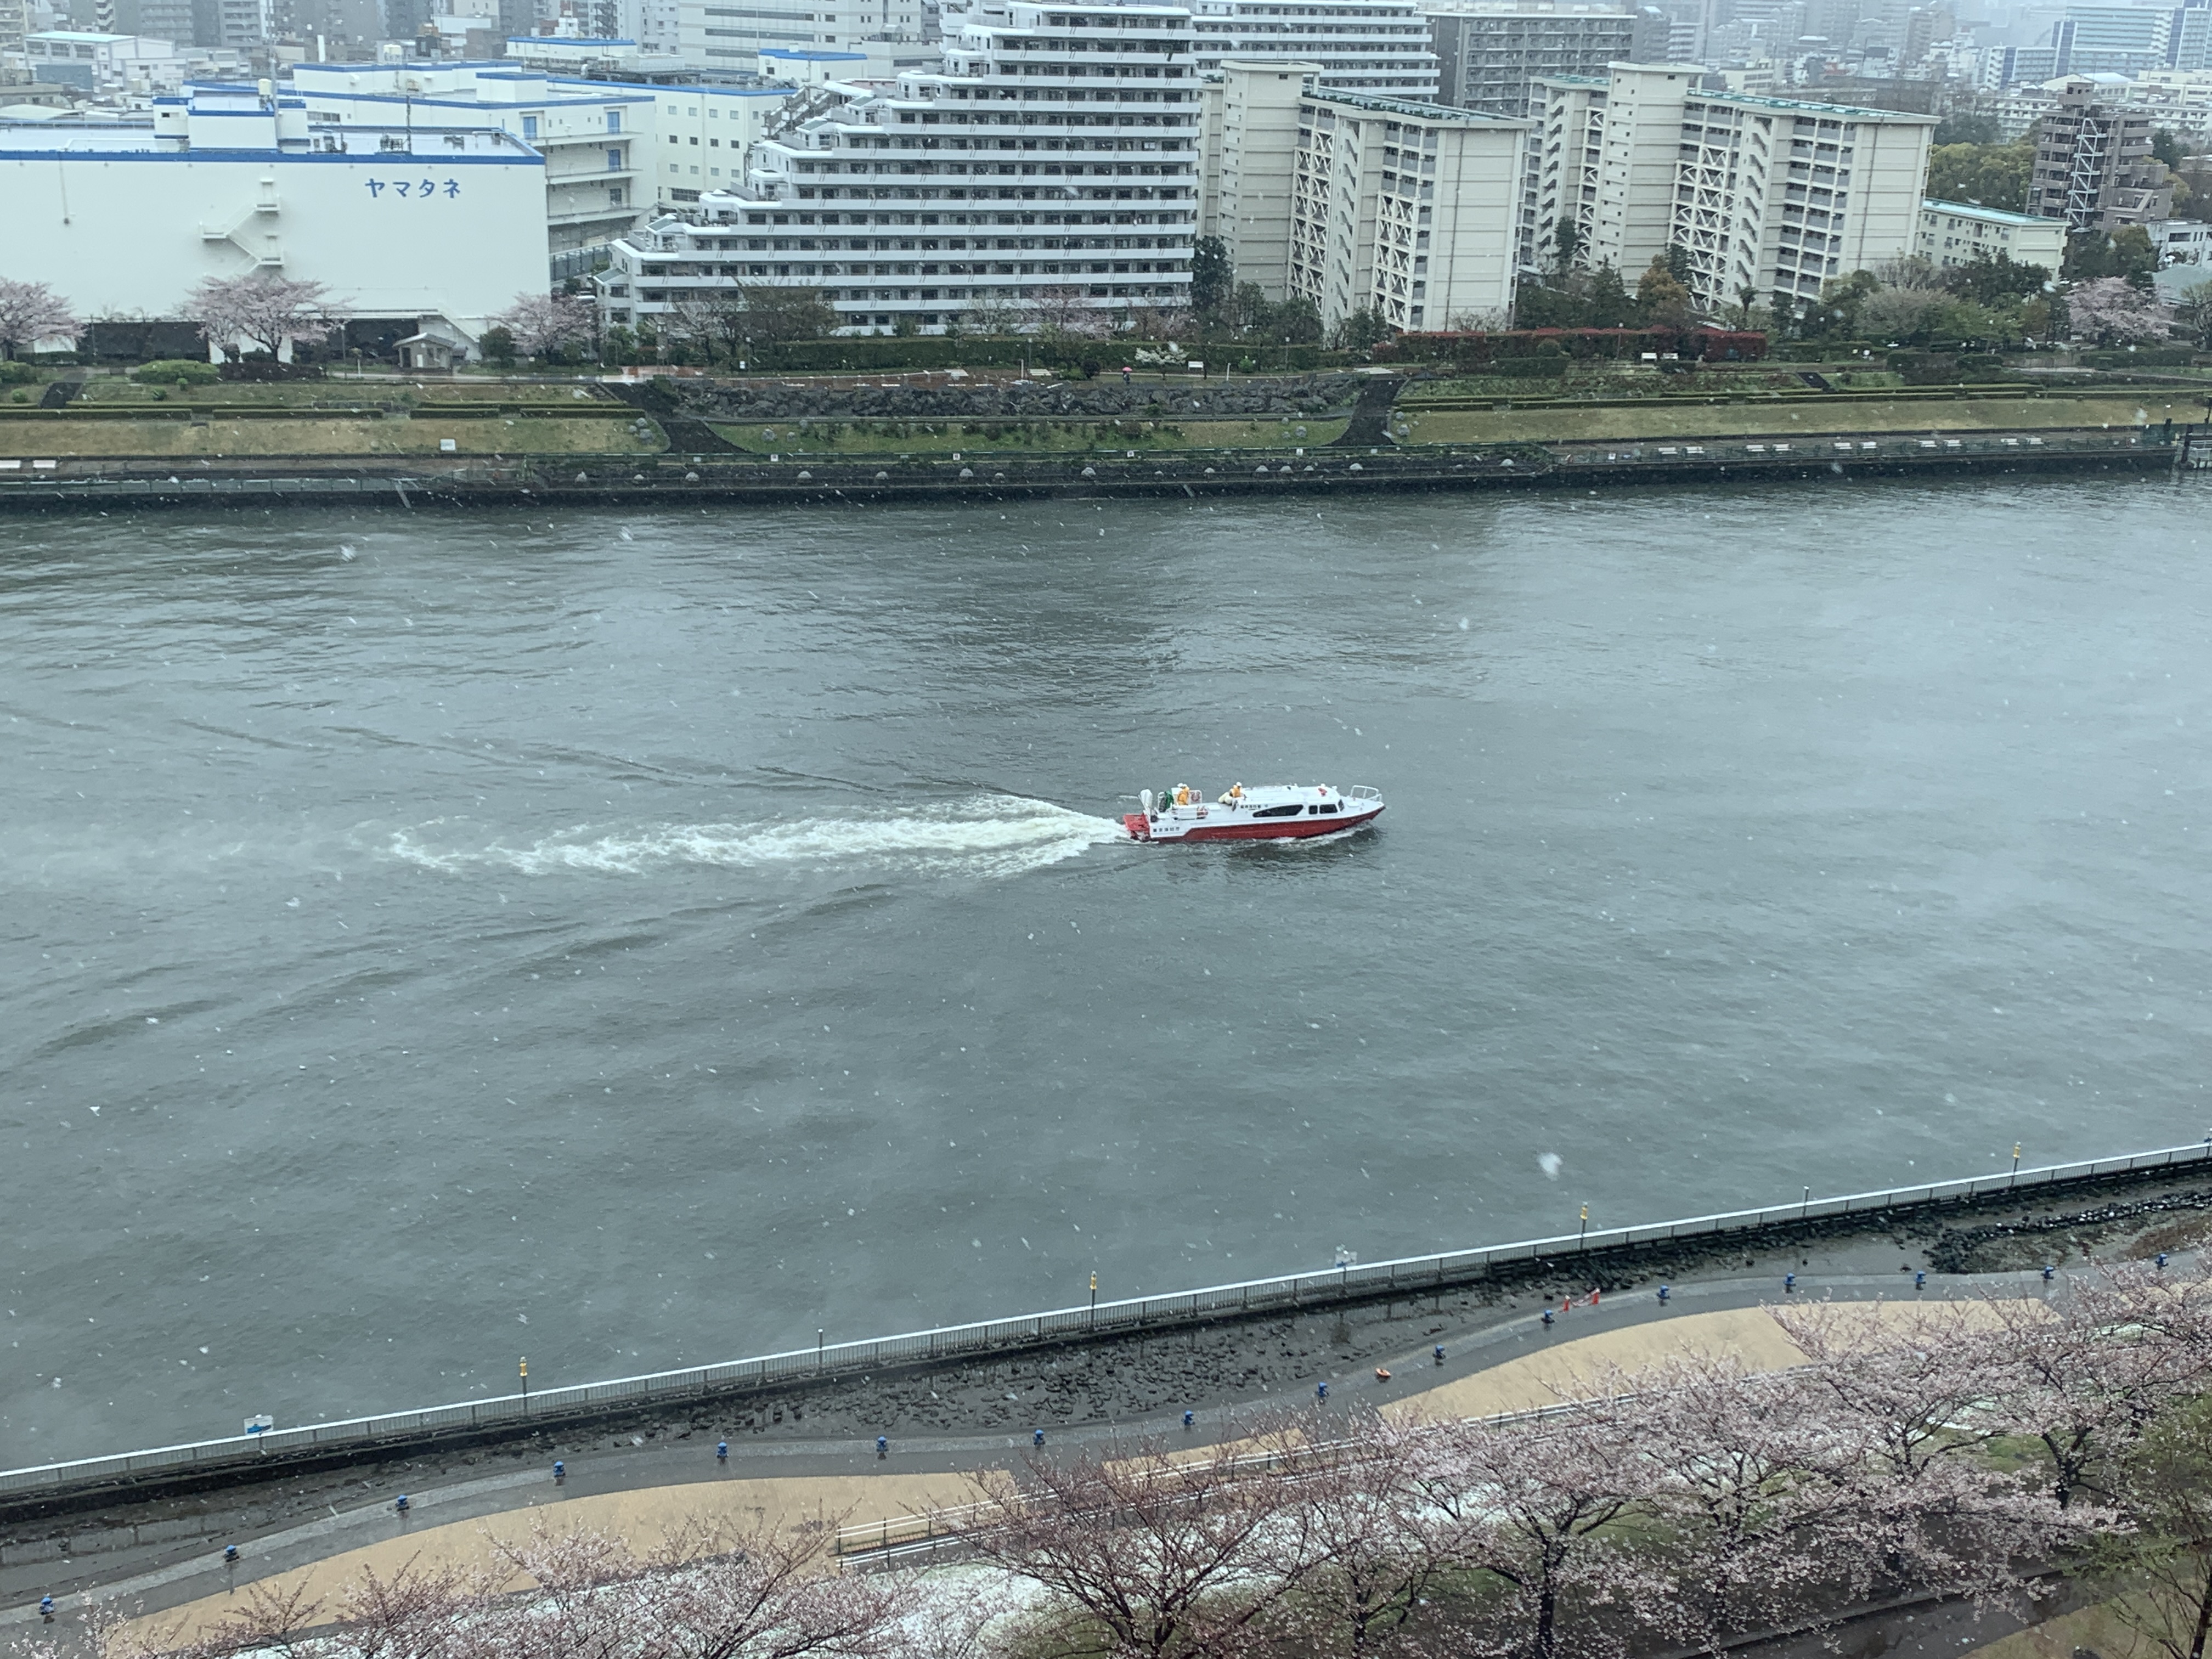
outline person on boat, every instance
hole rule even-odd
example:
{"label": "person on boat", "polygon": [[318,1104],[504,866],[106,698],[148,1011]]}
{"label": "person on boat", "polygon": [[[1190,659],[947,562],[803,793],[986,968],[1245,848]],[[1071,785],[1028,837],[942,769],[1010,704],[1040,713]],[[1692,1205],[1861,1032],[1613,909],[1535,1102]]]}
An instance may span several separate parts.
{"label": "person on boat", "polygon": [[1241,804],[1244,793],[1243,786],[1238,781],[1218,798],[1220,804],[1225,806],[1235,806]]}
{"label": "person on boat", "polygon": [[1184,806],[1191,804],[1192,793],[1188,785],[1177,784],[1173,793],[1174,804],[1178,806]]}

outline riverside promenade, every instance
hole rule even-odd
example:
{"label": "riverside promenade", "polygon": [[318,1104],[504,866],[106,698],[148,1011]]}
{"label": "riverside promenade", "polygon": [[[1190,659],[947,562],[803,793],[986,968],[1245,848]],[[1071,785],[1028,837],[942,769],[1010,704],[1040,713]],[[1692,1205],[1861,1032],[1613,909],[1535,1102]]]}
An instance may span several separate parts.
{"label": "riverside promenade", "polygon": [[[58,1598],[65,1620],[96,1603],[134,1616],[141,1637],[181,1647],[220,1622],[250,1586],[329,1603],[367,1571],[387,1579],[406,1564],[488,1572],[499,1567],[501,1545],[526,1545],[534,1533],[605,1533],[646,1548],[696,1522],[839,1524],[839,1553],[849,1570],[882,1559],[921,1561],[928,1514],[972,1501],[975,1473],[1012,1467],[1029,1437],[972,1436],[902,1441],[878,1457],[872,1442],[796,1441],[769,1449],[733,1446],[726,1462],[708,1438],[571,1450],[557,1482],[549,1465],[410,1490],[405,1513],[381,1492],[307,1523],[240,1540],[240,1561],[227,1565],[219,1546],[149,1571],[100,1576]],[[1319,1433],[1352,1409],[1413,1419],[1509,1415],[1587,1398],[1610,1372],[1632,1372],[1681,1354],[1730,1358],[1757,1371],[1790,1367],[1806,1358],[1765,1310],[1782,1297],[1770,1276],[1744,1274],[1640,1294],[1603,1296],[1565,1311],[1452,1334],[1362,1376],[1336,1375],[1326,1403],[1309,1390],[1280,1403],[1312,1414]],[[1850,1318],[1908,1328],[1929,1306],[1960,1295],[2039,1298],[2064,1292],[2036,1273],[1955,1278],[1921,1289],[1893,1275],[1801,1273],[1788,1298],[1832,1301]],[[1215,1406],[1187,1430],[1177,1416],[1086,1426],[1052,1437],[1053,1448],[1103,1447],[1138,1435],[1206,1444],[1236,1437],[1247,1411]],[[9,1571],[0,1633],[35,1619],[36,1593]]]}
{"label": "riverside promenade", "polygon": [[[567,1413],[455,1441],[422,1434],[381,1446],[355,1425],[331,1425],[352,1439],[309,1459],[213,1469],[131,1492],[102,1486],[118,1459],[10,1474],[46,1492],[18,1496],[0,1542],[0,1633],[50,1593],[68,1610],[118,1598],[151,1615],[218,1601],[271,1574],[350,1571],[414,1549],[486,1549],[481,1527],[499,1516],[652,1533],[688,1515],[842,1516],[841,1553],[867,1560],[927,1540],[915,1515],[962,1501],[975,1471],[1009,1467],[1040,1430],[1054,1449],[1112,1442],[1137,1433],[1233,1438],[1255,1408],[1483,1415],[1529,1410],[1573,1397],[1599,1368],[1632,1369],[1680,1350],[1732,1354],[1757,1369],[1790,1365],[1799,1356],[1763,1306],[1820,1297],[1874,1306],[1885,1319],[1955,1295],[2051,1296],[2092,1261],[2184,1255],[2212,1233],[2212,1146],[2203,1144],[2078,1164],[2001,1172],[1897,1192],[1823,1199],[1395,1263],[1361,1264],[1270,1281],[793,1355],[768,1389],[653,1396],[621,1412],[580,1408],[617,1384],[554,1391]],[[878,1351],[908,1343],[946,1352],[907,1364]]]}

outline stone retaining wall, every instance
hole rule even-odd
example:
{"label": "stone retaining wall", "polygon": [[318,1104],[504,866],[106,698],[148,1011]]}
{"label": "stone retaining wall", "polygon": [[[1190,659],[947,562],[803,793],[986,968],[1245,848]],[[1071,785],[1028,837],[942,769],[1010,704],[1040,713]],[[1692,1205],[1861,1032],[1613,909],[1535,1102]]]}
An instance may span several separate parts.
{"label": "stone retaining wall", "polygon": [[1237,380],[1195,380],[1186,376],[1139,373],[1126,386],[1116,371],[1088,381],[1036,380],[941,386],[887,385],[836,387],[768,380],[683,385],[678,392],[686,409],[705,419],[734,422],[818,418],[949,419],[967,418],[1246,418],[1279,415],[1314,415],[1348,408],[1372,378],[1347,373]]}

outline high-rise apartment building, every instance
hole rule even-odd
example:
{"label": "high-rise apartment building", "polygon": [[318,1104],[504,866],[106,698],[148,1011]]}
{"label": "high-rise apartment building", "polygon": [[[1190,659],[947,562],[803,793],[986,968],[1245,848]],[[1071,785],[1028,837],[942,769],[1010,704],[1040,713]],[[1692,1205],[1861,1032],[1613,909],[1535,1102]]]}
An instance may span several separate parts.
{"label": "high-rise apartment building", "polygon": [[926,23],[923,0],[676,0],[677,47],[684,62],[701,68],[751,67],[763,48],[796,50],[851,50],[871,38],[921,38]]}
{"label": "high-rise apartment building", "polygon": [[662,223],[615,245],[615,265],[599,279],[603,315],[611,325],[670,326],[743,282],[782,283],[818,289],[848,330],[943,329],[966,314],[1061,320],[1186,303],[1196,211],[1197,87],[1190,63],[1191,13],[1182,7],[1071,8],[1020,0],[975,0],[945,12],[942,68],[902,74],[891,90],[867,94],[755,145],[746,186],[701,197],[693,224]]}
{"label": "high-rise apartment building", "polygon": [[192,0],[194,44],[202,47],[245,51],[266,41],[270,37],[271,19],[268,0]]}
{"label": "high-rise apartment building", "polygon": [[1201,71],[1212,74],[1231,58],[1245,63],[1294,62],[1318,67],[1316,77],[1321,89],[1432,100],[1438,94],[1437,61],[1431,48],[1428,21],[1412,0],[1331,0],[1321,4],[1283,4],[1275,0],[1196,0],[1193,7],[1194,63]]}
{"label": "high-rise apartment building", "polygon": [[27,6],[25,0],[0,0],[0,52],[22,52],[28,28]]}
{"label": "high-rise apartment building", "polygon": [[1532,83],[1541,76],[1602,75],[1610,63],[1664,58],[1668,27],[1663,14],[1637,15],[1602,0],[1469,0],[1461,6],[1432,2],[1427,15],[1438,66],[1438,101],[1457,108],[1516,118],[1528,115]]}
{"label": "high-rise apartment building", "polygon": [[1911,252],[1916,244],[1933,116],[1703,90],[1704,71],[1692,66],[1618,64],[1605,76],[1548,81],[1522,193],[1521,257],[1530,269],[1550,262],[1561,224],[1572,225],[1583,261],[1611,264],[1630,282],[1672,246],[1686,252],[1693,299],[1709,309],[1735,301],[1747,287],[1760,296],[1816,296],[1823,281]]}
{"label": "high-rise apartment building", "polygon": [[1255,283],[1270,299],[1310,299],[1328,326],[1357,312],[1371,312],[1397,329],[1441,329],[1453,318],[1503,319],[1510,313],[1515,281],[1514,197],[1528,122],[1422,103],[1323,92],[1314,65],[1227,60],[1206,89],[1200,229],[1224,242],[1239,283]]}
{"label": "high-rise apartment building", "polygon": [[2151,155],[2154,119],[2147,109],[2100,103],[2096,83],[2084,80],[2070,83],[2059,92],[2056,106],[2039,119],[2035,132],[2036,154],[2027,204],[2030,214],[2063,221],[2074,229],[2108,229],[2163,220],[2170,215],[2172,191],[2166,168]]}
{"label": "high-rise apartment building", "polygon": [[2053,53],[2051,76],[2104,73],[2131,75],[2151,70],[2205,68],[2212,45],[2212,9],[2200,0],[2197,3],[2169,7],[2072,4],[2052,27],[2049,43]]}
{"label": "high-rise apartment building", "polygon": [[1523,161],[1526,121],[1395,100],[1316,93],[1300,104],[1291,224],[1289,291],[1315,302],[1326,325],[1364,310],[1398,330],[1506,326],[1510,318],[1515,284],[1514,182]]}

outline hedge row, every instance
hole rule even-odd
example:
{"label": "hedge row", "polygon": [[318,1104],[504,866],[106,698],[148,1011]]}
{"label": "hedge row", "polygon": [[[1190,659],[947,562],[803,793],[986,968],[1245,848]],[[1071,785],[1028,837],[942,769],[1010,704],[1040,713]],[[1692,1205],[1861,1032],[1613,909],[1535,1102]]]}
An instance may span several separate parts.
{"label": "hedge row", "polygon": [[1705,361],[1758,361],[1767,356],[1768,337],[1757,331],[1658,327],[1647,329],[1531,330],[1401,334],[1375,349],[1379,360],[1408,362],[1448,361],[1462,369],[1482,368],[1492,373],[1516,373],[1503,367],[1513,360],[1533,357],[1617,359],[1671,355]]}

